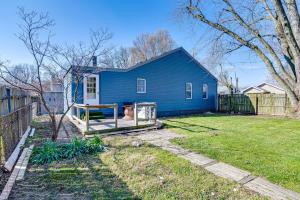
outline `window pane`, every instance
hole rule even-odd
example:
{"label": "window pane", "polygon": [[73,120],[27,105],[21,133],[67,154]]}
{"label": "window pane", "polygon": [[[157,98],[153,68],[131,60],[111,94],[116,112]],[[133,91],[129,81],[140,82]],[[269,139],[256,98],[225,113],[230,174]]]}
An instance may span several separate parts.
{"label": "window pane", "polygon": [[186,91],[186,98],[191,98],[191,91]]}
{"label": "window pane", "polygon": [[191,99],[192,97],[192,83],[186,83],[186,99]]}
{"label": "window pane", "polygon": [[137,79],[137,92],[140,93],[145,93],[146,91],[146,80],[144,79]]}
{"label": "window pane", "polygon": [[203,84],[203,97],[202,95],[203,99],[207,99],[208,97],[208,85],[207,84]]}
{"label": "window pane", "polygon": [[96,77],[87,77],[87,89],[86,87],[87,93],[87,98],[90,99],[96,99]]}

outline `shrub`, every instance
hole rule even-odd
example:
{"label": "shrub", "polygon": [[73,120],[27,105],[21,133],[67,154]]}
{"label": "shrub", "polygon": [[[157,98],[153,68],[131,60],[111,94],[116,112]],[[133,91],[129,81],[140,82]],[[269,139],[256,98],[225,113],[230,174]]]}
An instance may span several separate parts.
{"label": "shrub", "polygon": [[41,147],[33,149],[32,162],[38,164],[40,164],[49,163],[60,159],[60,151],[56,143],[51,141],[46,141]]}
{"label": "shrub", "polygon": [[44,143],[41,147],[38,147],[34,148],[33,154],[31,158],[31,162],[35,164],[41,164],[50,163],[57,160],[65,159],[69,159],[85,154],[91,154],[97,152],[101,152],[105,150],[105,147],[100,137],[94,137],[94,138],[87,140],[83,140],[79,138],[73,138],[70,143],[65,144],[61,144],[59,145],[54,142],[48,141]]}

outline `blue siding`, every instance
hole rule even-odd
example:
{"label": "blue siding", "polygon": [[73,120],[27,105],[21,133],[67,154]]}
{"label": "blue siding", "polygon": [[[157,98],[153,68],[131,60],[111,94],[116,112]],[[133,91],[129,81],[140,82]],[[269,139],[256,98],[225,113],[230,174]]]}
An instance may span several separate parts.
{"label": "blue siding", "polygon": [[[150,101],[157,102],[158,110],[162,115],[173,112],[190,111],[200,111],[215,110],[216,102],[216,95],[217,82],[208,72],[199,67],[197,63],[193,62],[190,57],[181,51],[180,51],[163,58],[127,72],[101,72],[100,85],[100,103],[119,103],[120,106],[124,102],[141,102],[145,101],[152,102]],[[144,94],[140,94],[136,93],[136,82],[137,78],[146,78],[147,92]],[[193,85],[193,99],[185,99],[185,83],[190,81]],[[202,84],[208,84],[209,91],[208,94],[209,95],[208,99],[202,99]]]}
{"label": "blue siding", "polygon": [[[99,77],[100,85],[100,103],[104,104],[109,103],[119,103],[119,111],[121,114],[123,102],[156,102],[158,107],[158,112],[159,116],[166,115],[203,112],[206,111],[215,111],[216,107],[217,89],[217,81],[209,72],[202,68],[189,56],[183,51],[176,51],[176,52],[126,72],[121,72],[105,71],[101,72]],[[142,94],[138,94],[136,91],[136,84],[137,78],[142,78],[146,79],[146,93]],[[192,99],[186,99],[185,94],[185,82],[192,82]],[[208,99],[202,99],[202,88],[203,84],[208,84]],[[103,110],[107,114],[111,114],[112,110]]]}

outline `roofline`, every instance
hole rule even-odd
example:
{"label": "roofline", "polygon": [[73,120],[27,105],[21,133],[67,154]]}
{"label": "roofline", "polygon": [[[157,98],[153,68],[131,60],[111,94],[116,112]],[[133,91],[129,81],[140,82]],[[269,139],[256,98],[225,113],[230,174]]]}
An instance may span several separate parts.
{"label": "roofline", "polygon": [[264,84],[269,85],[280,90],[285,91],[285,90],[273,84],[267,83],[268,82],[264,82],[260,84],[256,87],[259,87]]}
{"label": "roofline", "polygon": [[[208,73],[213,78],[217,81],[219,80],[207,69],[197,60],[182,47],[178,47],[178,48],[171,50],[160,55],[152,58],[143,62],[137,64],[125,69],[115,68],[109,68],[97,67],[99,70],[99,72],[105,71],[118,72],[127,72],[142,66],[160,59],[176,52],[181,51],[187,55],[187,56],[191,58],[191,60],[195,62],[198,66]],[[92,69],[92,66],[88,66],[86,67],[91,67]],[[94,66],[93,68],[95,68]]]}
{"label": "roofline", "polygon": [[[127,72],[134,69],[149,63],[157,60],[164,57],[181,50],[182,50],[186,51],[182,48],[184,47],[181,47],[174,49],[164,53],[158,56],[156,56],[150,59],[136,64],[128,68],[123,69],[121,68],[115,68],[107,67],[109,68],[101,67],[96,67],[99,68],[99,71],[105,71],[122,72]],[[94,67],[92,66],[85,66],[88,67]]]}
{"label": "roofline", "polygon": [[265,90],[264,90],[255,86],[251,86],[247,88],[242,91],[242,93],[246,92],[248,90],[254,88],[252,89],[256,89],[260,91],[267,91]]}

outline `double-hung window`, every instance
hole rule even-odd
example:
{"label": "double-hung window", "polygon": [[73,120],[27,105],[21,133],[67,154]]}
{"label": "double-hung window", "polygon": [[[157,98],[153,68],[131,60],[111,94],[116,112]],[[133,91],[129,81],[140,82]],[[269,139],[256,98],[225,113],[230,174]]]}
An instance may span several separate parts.
{"label": "double-hung window", "polygon": [[137,93],[146,93],[146,79],[141,78],[137,78]]}
{"label": "double-hung window", "polygon": [[203,84],[203,89],[201,90],[203,90],[202,94],[202,98],[204,99],[208,99],[208,85],[207,84]]}
{"label": "double-hung window", "polygon": [[192,99],[192,83],[188,82],[187,81],[185,89],[186,91],[185,90],[186,95],[186,99]]}

